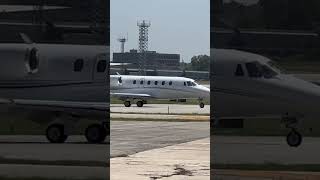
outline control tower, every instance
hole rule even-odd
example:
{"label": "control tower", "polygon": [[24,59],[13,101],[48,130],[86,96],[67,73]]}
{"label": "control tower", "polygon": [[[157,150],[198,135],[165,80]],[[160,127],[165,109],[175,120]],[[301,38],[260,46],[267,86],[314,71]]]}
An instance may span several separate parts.
{"label": "control tower", "polygon": [[122,38],[118,38],[118,41],[121,43],[121,47],[120,52],[123,53],[124,53],[124,49],[125,41],[126,43],[128,39],[124,37],[120,37]]}

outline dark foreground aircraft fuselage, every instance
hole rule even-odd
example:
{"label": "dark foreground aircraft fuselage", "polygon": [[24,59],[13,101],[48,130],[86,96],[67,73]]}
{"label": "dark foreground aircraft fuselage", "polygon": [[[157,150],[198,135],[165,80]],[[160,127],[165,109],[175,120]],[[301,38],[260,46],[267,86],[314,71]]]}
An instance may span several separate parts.
{"label": "dark foreground aircraft fuselage", "polygon": [[71,45],[47,44],[38,44],[30,43],[28,44],[0,44],[0,55],[1,59],[0,74],[0,109],[3,114],[17,116],[26,114],[31,117],[37,122],[47,123],[48,127],[46,133],[48,140],[52,142],[64,142],[70,133],[75,122],[80,118],[85,118],[99,120],[99,123],[94,123],[88,126],[85,131],[86,138],[89,142],[96,143],[103,142],[107,135],[107,112],[109,111],[108,68],[108,63],[107,59],[109,51],[107,46]]}

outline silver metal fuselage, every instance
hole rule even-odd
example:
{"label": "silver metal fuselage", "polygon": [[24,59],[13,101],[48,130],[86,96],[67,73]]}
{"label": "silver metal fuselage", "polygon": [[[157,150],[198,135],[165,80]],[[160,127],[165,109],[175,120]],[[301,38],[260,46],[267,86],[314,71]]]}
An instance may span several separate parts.
{"label": "silver metal fuselage", "polygon": [[[145,94],[150,95],[150,98],[161,99],[205,99],[210,97],[210,90],[204,86],[196,84],[195,86],[188,86],[187,82],[194,82],[194,80],[188,78],[180,77],[153,76],[142,76],[120,75],[110,75],[110,89],[111,93],[124,93],[141,94]],[[121,77],[122,83],[119,83],[119,77]],[[136,81],[136,83],[132,82]]]}
{"label": "silver metal fuselage", "polygon": [[[108,99],[107,94],[108,90],[107,75],[107,67],[104,72],[96,72],[98,60],[106,60],[108,50],[106,46],[65,45],[35,44],[1,44],[0,47],[1,60],[0,73],[0,98],[10,98],[46,100],[77,101],[87,101],[106,102]],[[28,68],[26,68],[28,61],[26,53],[32,48],[36,48],[39,61],[37,71],[34,73],[28,72]],[[74,64],[77,59],[83,59],[83,68],[78,72],[74,72]]]}
{"label": "silver metal fuselage", "polygon": [[227,50],[211,49],[213,68],[211,79],[212,94],[213,112],[212,116],[215,118],[237,118],[260,117],[278,117],[291,116],[301,118],[306,118],[310,119],[316,117],[315,115],[319,115],[320,90],[320,86],[314,84],[297,78],[293,76],[280,73],[271,78],[267,78],[261,77],[257,78],[253,77],[249,77],[248,72],[244,70],[244,76],[235,76],[236,67],[239,64],[246,68],[245,63],[254,61],[263,64],[265,64],[270,61],[269,59],[255,54],[232,50]]}

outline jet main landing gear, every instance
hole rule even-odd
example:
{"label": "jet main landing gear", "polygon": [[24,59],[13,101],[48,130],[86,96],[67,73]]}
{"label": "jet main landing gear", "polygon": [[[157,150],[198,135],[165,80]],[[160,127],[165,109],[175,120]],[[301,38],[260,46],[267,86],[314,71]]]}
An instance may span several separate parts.
{"label": "jet main landing gear", "polygon": [[88,142],[91,143],[101,143],[105,141],[107,135],[107,131],[104,125],[97,124],[93,124],[89,126],[88,126],[85,131],[85,136]]}
{"label": "jet main landing gear", "polygon": [[124,101],[124,106],[126,107],[130,107],[131,106],[131,102],[129,101]]}
{"label": "jet main landing gear", "polygon": [[66,135],[65,130],[65,129],[64,125],[60,124],[53,124],[49,126],[48,127],[46,131],[46,136],[49,141],[49,142],[54,143],[64,143],[68,137],[68,135]]}
{"label": "jet main landing gear", "polygon": [[144,102],[139,100],[139,101],[136,102],[138,108],[139,107],[143,107],[144,103]]}

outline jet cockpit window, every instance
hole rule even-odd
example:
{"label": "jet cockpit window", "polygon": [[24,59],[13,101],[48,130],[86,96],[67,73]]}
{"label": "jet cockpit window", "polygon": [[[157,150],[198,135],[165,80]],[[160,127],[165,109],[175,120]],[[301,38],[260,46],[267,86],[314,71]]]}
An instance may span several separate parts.
{"label": "jet cockpit window", "polygon": [[184,82],[184,86],[186,86],[186,82]]}
{"label": "jet cockpit window", "polygon": [[194,82],[191,82],[192,87],[193,86],[194,86],[198,85]]}
{"label": "jet cockpit window", "polygon": [[278,73],[273,70],[273,69],[266,65],[262,65],[262,69],[264,78],[269,78],[267,79],[272,78],[278,75]]}
{"label": "jet cockpit window", "polygon": [[82,59],[77,59],[74,63],[74,72],[81,72],[83,68],[84,64],[84,60]]}
{"label": "jet cockpit window", "polygon": [[97,68],[97,72],[105,72],[107,65],[107,64],[106,60],[100,60],[99,62],[98,60]]}
{"label": "jet cockpit window", "polygon": [[187,81],[187,86],[192,86],[192,85],[191,81]]}
{"label": "jet cockpit window", "polygon": [[241,64],[238,64],[236,68],[235,75],[236,76],[244,76],[244,72]]}
{"label": "jet cockpit window", "polygon": [[257,62],[249,62],[251,63],[247,63],[245,64],[248,72],[249,77],[253,77],[257,78],[262,77],[262,70],[261,65]]}

